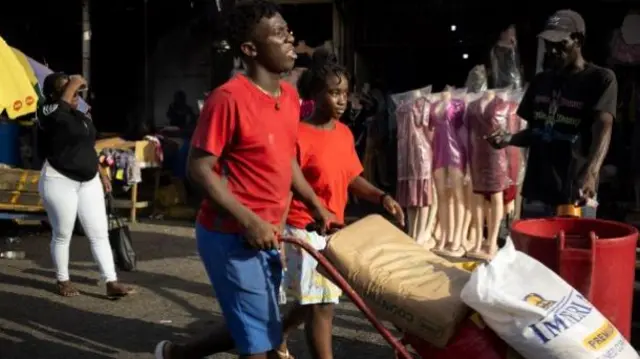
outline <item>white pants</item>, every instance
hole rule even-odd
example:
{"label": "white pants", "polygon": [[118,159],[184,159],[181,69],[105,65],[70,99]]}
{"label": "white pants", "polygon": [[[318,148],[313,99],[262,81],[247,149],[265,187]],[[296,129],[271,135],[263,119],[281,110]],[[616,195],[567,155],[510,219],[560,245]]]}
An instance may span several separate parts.
{"label": "white pants", "polygon": [[117,280],[113,256],[108,237],[108,223],[105,205],[104,192],[99,175],[87,182],[81,182],[75,181],[61,174],[45,162],[41,174],[39,182],[39,192],[44,204],[52,230],[51,251],[58,281],[69,281],[69,248],[77,217],[90,241],[92,254],[99,267],[103,281],[109,282]]}

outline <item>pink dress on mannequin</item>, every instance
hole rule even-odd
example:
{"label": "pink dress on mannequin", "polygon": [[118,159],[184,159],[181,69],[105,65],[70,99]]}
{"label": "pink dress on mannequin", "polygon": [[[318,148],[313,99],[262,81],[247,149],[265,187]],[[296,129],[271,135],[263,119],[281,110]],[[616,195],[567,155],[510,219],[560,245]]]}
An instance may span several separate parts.
{"label": "pink dress on mannequin", "polygon": [[442,168],[454,168],[458,169],[464,173],[467,165],[467,150],[462,138],[459,135],[459,130],[463,125],[463,120],[465,109],[465,101],[457,99],[451,99],[441,113],[437,113],[440,106],[441,102],[437,102],[432,105],[429,126],[434,130],[433,149],[433,171]]}
{"label": "pink dress on mannequin", "polygon": [[314,109],[314,104],[313,100],[302,100],[301,105],[301,109],[300,113],[301,119],[305,119],[309,117],[313,113]]}
{"label": "pink dress on mannequin", "polygon": [[397,126],[398,166],[396,197],[400,205],[404,207],[425,207],[431,205],[431,176],[432,150],[428,138],[429,104],[425,98],[420,98],[405,104],[400,105],[396,111]]}
{"label": "pink dress on mannequin", "polygon": [[470,134],[470,167],[473,191],[474,193],[488,195],[504,191],[509,187],[510,183],[509,179],[507,155],[504,149],[497,150],[491,147],[485,137],[492,134],[500,128],[507,129],[507,118],[509,110],[509,104],[499,97],[495,97],[485,107],[483,112],[482,104],[485,100],[481,98],[471,103],[468,107],[467,117]]}
{"label": "pink dress on mannequin", "polygon": [[[512,183],[512,187],[516,187],[518,182],[522,165],[522,150],[519,148],[514,146],[510,146],[505,149],[507,155],[509,179]],[[517,109],[520,103],[514,102],[509,102],[507,130],[510,133],[516,133],[522,130],[521,126],[522,120],[517,114]]]}

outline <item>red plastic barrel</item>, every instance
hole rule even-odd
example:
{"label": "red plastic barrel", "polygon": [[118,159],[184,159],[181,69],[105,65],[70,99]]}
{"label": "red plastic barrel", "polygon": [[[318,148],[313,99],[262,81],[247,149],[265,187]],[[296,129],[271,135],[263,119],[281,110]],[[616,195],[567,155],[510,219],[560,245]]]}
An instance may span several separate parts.
{"label": "red plastic barrel", "polygon": [[549,218],[516,221],[512,226],[511,235],[516,249],[528,254],[559,274],[565,280],[589,299],[594,306],[618,328],[625,338],[630,339],[636,256],[636,247],[638,232],[634,227],[621,223],[596,219],[570,218]]}

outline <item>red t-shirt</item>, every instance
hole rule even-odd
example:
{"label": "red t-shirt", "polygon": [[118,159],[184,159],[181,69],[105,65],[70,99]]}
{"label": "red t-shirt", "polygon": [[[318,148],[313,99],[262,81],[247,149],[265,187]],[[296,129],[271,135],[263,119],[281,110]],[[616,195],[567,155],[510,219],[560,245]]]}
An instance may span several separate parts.
{"label": "red t-shirt", "polygon": [[[333,213],[342,224],[344,220],[344,213],[348,198],[348,188],[351,182],[362,173],[363,168],[357,155],[353,136],[349,128],[342,123],[336,121],[336,127],[331,130],[319,129],[303,122],[299,126],[297,150],[297,154],[301,169],[305,177],[325,207]],[[314,221],[311,213],[301,201],[294,199],[291,204],[287,220],[288,225],[298,228],[304,228]]]}
{"label": "red t-shirt", "polygon": [[[219,157],[218,165],[212,170],[219,174],[237,200],[264,220],[275,225],[279,225],[285,213],[292,180],[292,170],[291,165],[296,153],[296,139],[299,123],[300,107],[298,93],[289,83],[281,82],[281,93],[278,99],[268,95],[255,86],[248,78],[239,74],[218,88],[214,90],[205,103],[192,139],[192,146]],[[236,233],[242,230],[236,220],[224,210],[207,199],[202,202],[197,220],[199,224],[210,230],[228,233]]]}

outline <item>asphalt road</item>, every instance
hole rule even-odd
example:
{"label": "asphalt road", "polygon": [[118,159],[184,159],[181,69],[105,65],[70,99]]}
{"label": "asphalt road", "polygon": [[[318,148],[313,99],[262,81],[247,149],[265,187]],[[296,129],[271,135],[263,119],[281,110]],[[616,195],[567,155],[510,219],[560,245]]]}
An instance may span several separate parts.
{"label": "asphalt road", "polygon": [[[0,260],[0,359],[30,359],[153,358],[152,351],[157,342],[164,339],[179,341],[198,335],[221,323],[220,312],[197,254],[192,228],[183,224],[163,221],[162,225],[154,224],[139,224],[132,227],[137,252],[140,258],[138,271],[133,273],[121,273],[121,280],[136,287],[138,294],[119,301],[110,301],[104,298],[104,289],[92,260],[87,239],[83,237],[74,237],[71,250],[71,275],[84,295],[72,298],[62,298],[54,293],[54,279],[49,252],[49,234],[43,233],[23,237],[18,249],[27,251],[26,260]],[[393,359],[393,352],[355,307],[347,302],[338,306],[334,329],[336,358],[363,359]],[[298,331],[291,340],[290,346],[296,358],[308,359],[302,333]],[[631,343],[640,348],[640,325],[634,325]],[[640,295],[635,302],[636,315],[640,320]],[[235,354],[218,354],[211,358],[236,358]]]}
{"label": "asphalt road", "polygon": [[[0,260],[0,359],[28,359],[153,358],[152,351],[157,342],[164,339],[180,341],[203,332],[220,322],[220,313],[202,266],[197,256],[192,228],[175,225],[141,225],[133,226],[136,249],[140,257],[139,270],[134,273],[121,273],[121,280],[134,285],[139,290],[137,295],[118,301],[109,301],[104,298],[104,287],[98,283],[99,277],[91,258],[88,242],[83,236],[74,238],[71,249],[71,275],[84,295],[72,298],[63,298],[53,293],[54,279],[49,252],[49,239],[46,233],[23,237],[19,247],[27,252],[27,260]],[[337,358],[363,359],[392,358],[393,352],[357,310],[349,303],[338,306],[335,333],[335,352]],[[298,358],[307,358],[302,332],[298,331],[291,340],[292,353]],[[211,358],[235,358],[233,354],[219,354]]]}

